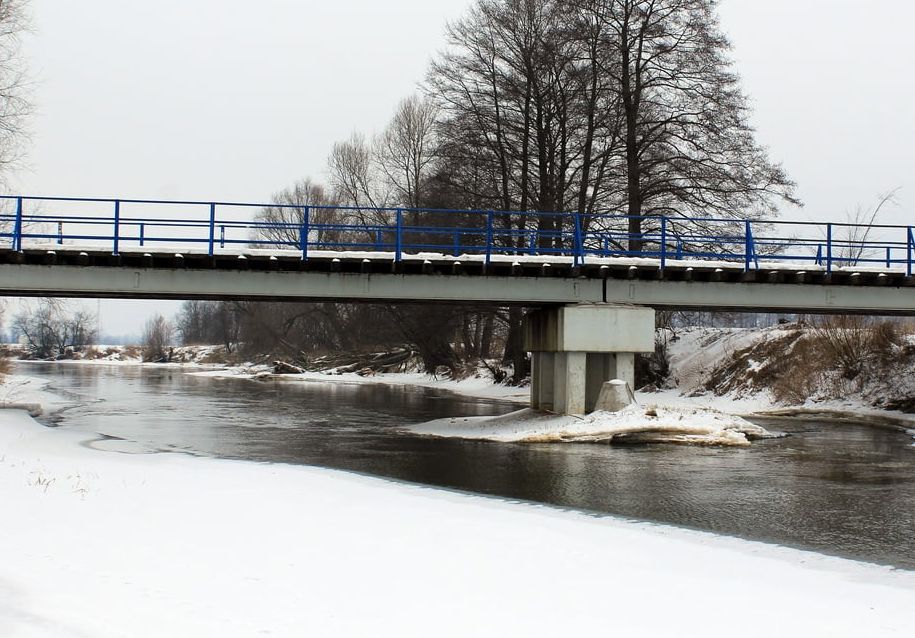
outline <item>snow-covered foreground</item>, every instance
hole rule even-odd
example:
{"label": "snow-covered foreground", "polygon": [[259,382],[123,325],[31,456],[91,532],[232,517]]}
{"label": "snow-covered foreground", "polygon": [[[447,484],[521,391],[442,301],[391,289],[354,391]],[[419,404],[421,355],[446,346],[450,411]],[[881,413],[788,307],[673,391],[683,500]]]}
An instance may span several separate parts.
{"label": "snow-covered foreground", "polygon": [[915,623],[915,574],[783,548],[700,533],[460,494],[316,468],[226,461],[165,454],[123,454],[92,449],[80,433],[44,428],[21,411],[0,410],[0,487],[4,513],[0,533],[0,636],[30,637],[185,636],[548,636],[560,635],[795,636],[909,636]]}
{"label": "snow-covered foreground", "polygon": [[584,416],[568,416],[542,413],[528,409],[497,417],[470,417],[443,419],[408,427],[413,433],[433,436],[511,442],[608,442],[629,440],[716,445],[742,446],[749,445],[750,440],[776,436],[763,428],[738,417],[714,410],[689,407],[647,407],[632,405],[622,411],[614,413],[597,412]]}

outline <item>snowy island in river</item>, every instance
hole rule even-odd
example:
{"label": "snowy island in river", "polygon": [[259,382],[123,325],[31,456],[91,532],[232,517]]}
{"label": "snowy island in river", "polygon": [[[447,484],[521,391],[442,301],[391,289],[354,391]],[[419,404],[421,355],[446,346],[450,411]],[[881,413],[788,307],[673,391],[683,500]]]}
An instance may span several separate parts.
{"label": "snowy island in river", "polygon": [[409,432],[422,435],[507,442],[589,442],[598,443],[653,442],[712,445],[746,446],[753,440],[780,436],[742,418],[713,409],[689,406],[644,407],[634,404],[618,412],[597,412],[584,416],[550,414],[527,409],[496,417],[470,417],[442,419],[408,427]]}

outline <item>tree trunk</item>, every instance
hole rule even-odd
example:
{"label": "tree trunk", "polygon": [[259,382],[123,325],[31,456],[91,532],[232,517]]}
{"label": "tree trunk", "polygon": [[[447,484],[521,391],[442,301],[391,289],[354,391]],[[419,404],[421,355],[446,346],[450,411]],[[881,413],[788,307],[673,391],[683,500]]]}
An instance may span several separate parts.
{"label": "tree trunk", "polygon": [[514,371],[512,379],[512,383],[517,384],[521,383],[528,373],[525,353],[523,341],[522,322],[523,318],[523,309],[513,307],[509,309],[508,332],[503,359],[503,363],[512,363]]}
{"label": "tree trunk", "polygon": [[482,335],[480,341],[480,358],[485,359],[490,358],[492,349],[492,341],[494,329],[494,313],[490,310],[486,315],[483,325]]}

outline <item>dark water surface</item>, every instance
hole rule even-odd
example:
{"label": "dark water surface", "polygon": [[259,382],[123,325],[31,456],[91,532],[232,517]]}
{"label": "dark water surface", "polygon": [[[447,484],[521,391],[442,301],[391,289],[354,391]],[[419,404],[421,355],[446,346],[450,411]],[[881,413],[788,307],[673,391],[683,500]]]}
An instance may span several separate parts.
{"label": "dark water surface", "polygon": [[191,376],[173,369],[59,364],[20,364],[20,371],[52,378],[54,387],[77,397],[81,404],[60,414],[59,425],[138,442],[157,450],[179,450],[220,457],[324,466],[490,495],[662,522],[915,569],[915,452],[912,437],[901,432],[853,424],[797,420],[766,421],[760,424],[791,433],[789,438],[757,442],[750,448],[709,448],[662,445],[619,447],[577,444],[509,444],[421,438],[396,432],[400,426],[450,416],[498,414],[518,409],[511,403],[467,398],[440,391],[385,386],[212,379]]}

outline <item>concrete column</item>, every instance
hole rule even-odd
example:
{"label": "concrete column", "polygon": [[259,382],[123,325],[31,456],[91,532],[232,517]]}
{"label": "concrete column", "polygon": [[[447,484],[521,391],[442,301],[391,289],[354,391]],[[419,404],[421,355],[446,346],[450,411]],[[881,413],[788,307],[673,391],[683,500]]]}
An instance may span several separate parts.
{"label": "concrete column", "polygon": [[615,378],[620,379],[627,382],[632,389],[635,390],[635,354],[630,352],[616,353],[616,365]]}
{"label": "concrete column", "polygon": [[532,352],[531,404],[533,409],[548,411],[554,411],[554,387],[555,353],[549,352]]}
{"label": "concrete column", "polygon": [[587,360],[586,395],[585,399],[586,411],[589,413],[594,410],[604,382],[612,380],[616,378],[616,355],[613,353],[587,353]]}
{"label": "concrete column", "polygon": [[531,392],[531,404],[535,409],[548,410],[563,414],[583,414],[594,410],[604,382],[618,378],[634,387],[634,353],[654,351],[654,311],[649,308],[603,304],[581,304],[581,305],[546,308],[530,314],[525,318],[525,348],[532,353],[533,374]]}
{"label": "concrete column", "polygon": [[585,401],[586,389],[587,354],[583,352],[559,352],[555,354],[554,401],[554,411],[561,414],[586,414],[586,409]]}

